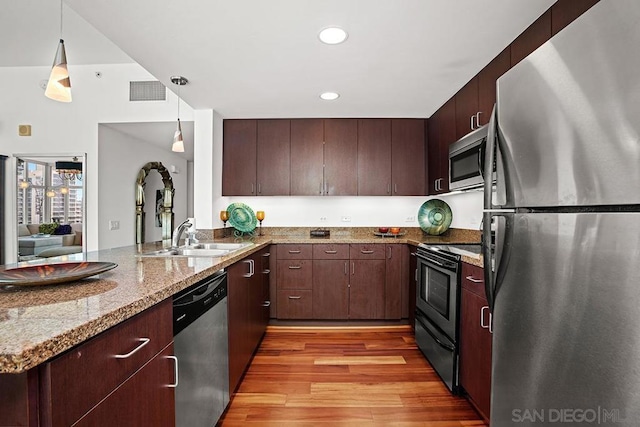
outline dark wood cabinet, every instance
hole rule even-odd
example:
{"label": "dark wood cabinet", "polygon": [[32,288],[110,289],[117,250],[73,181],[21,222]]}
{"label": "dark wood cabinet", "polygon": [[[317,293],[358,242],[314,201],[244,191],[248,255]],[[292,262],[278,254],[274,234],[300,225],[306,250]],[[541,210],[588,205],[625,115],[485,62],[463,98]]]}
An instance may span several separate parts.
{"label": "dark wood cabinet", "polygon": [[290,195],[290,120],[277,119],[275,120],[257,120],[257,127],[256,192],[257,195],[265,196]]}
{"label": "dark wood cabinet", "polygon": [[349,318],[349,244],[313,244],[313,319],[336,319],[345,320]]}
{"label": "dark wood cabinet", "polygon": [[359,119],[358,122],[357,172],[358,176],[358,189],[357,194],[360,196],[372,196],[391,195],[391,119]]}
{"label": "dark wood cabinet", "polygon": [[312,267],[312,244],[283,244],[277,246],[277,267],[276,272],[277,292],[276,296],[277,302],[277,319],[312,319],[312,304],[313,300],[312,289]]}
{"label": "dark wood cabinet", "polygon": [[464,136],[470,132],[478,128],[476,122],[478,118],[479,107],[478,102],[478,79],[477,76],[469,81],[455,96],[455,105],[456,129],[455,140],[456,140]]}
{"label": "dark wood cabinet", "polygon": [[[134,375],[129,378],[112,393],[92,409],[73,426],[82,427],[105,427],[116,426],[129,427],[146,426],[171,427],[175,426],[175,400],[174,388],[167,386],[175,383],[175,363],[170,357],[173,353],[173,344],[169,344],[164,350],[145,365]],[[94,384],[100,381],[87,381]]]}
{"label": "dark wood cabinet", "polygon": [[350,244],[350,260],[351,266],[349,304],[349,319],[385,319],[385,302],[386,256],[384,244]]}
{"label": "dark wood cabinet", "polygon": [[291,175],[290,194],[293,196],[303,196],[322,195],[324,190],[323,160],[324,156],[323,142],[324,140],[324,123],[322,119],[291,119]]}
{"label": "dark wood cabinet", "polygon": [[515,66],[518,63],[551,38],[551,8],[543,14],[516,38],[511,44],[511,67]]}
{"label": "dark wood cabinet", "polygon": [[448,152],[449,144],[456,140],[456,101],[454,96],[437,110],[428,121],[428,130],[429,134],[428,143],[428,190],[430,195],[445,193],[449,191],[449,154]]}
{"label": "dark wood cabinet", "polygon": [[426,194],[426,151],[425,128],[425,119],[391,119],[391,145],[392,149],[391,158],[392,192],[393,196],[417,196]]}
{"label": "dark wood cabinet", "polygon": [[357,173],[358,159],[357,154],[358,146],[357,119],[324,119],[324,187],[323,194],[332,196],[357,195]]}
{"label": "dark wood cabinet", "polygon": [[265,287],[269,280],[269,273],[264,270],[264,259],[269,250],[265,248],[230,266],[227,270],[228,289],[227,296],[229,371],[229,384],[231,393],[235,390],[255,351],[266,329],[269,309],[265,299],[269,292]]}
{"label": "dark wood cabinet", "polygon": [[511,53],[510,47],[507,47],[486,66],[480,72],[477,77],[478,81],[478,113],[476,123],[479,127],[488,123],[494,106],[496,102],[496,80],[510,69]]}
{"label": "dark wood cabinet", "polygon": [[489,327],[490,319],[487,301],[484,295],[484,278],[482,268],[463,263],[462,270],[462,281],[460,327],[460,382],[472,402],[485,418],[489,420],[490,410],[491,378],[491,343],[492,339]]}
{"label": "dark wood cabinet", "polygon": [[222,192],[223,196],[229,196],[233,195],[242,196],[251,196],[256,194],[257,140],[257,120],[224,120],[223,125],[223,160],[222,183]]}
{"label": "dark wood cabinet", "polygon": [[386,254],[385,277],[385,290],[384,294],[385,306],[384,319],[397,319],[406,318],[406,310],[402,308],[408,304],[408,287],[409,283],[407,278],[409,273],[408,258],[409,251],[407,245],[391,244],[387,244],[385,248]]}
{"label": "dark wood cabinet", "polygon": [[551,8],[551,14],[552,36],[556,34],[589,9],[596,4],[600,0],[582,0],[578,1],[574,0],[558,0]]}

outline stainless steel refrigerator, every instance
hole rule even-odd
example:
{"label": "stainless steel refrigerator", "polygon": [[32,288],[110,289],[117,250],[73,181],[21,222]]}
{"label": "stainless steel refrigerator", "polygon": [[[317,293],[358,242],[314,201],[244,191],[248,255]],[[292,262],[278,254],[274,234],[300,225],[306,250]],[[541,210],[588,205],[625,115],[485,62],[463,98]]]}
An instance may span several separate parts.
{"label": "stainless steel refrigerator", "polygon": [[486,179],[483,242],[487,295],[492,310],[493,338],[491,425],[495,427],[525,425],[640,425],[640,0],[603,0],[500,78],[497,84],[497,102],[490,125],[486,154],[485,175],[496,174],[496,186]]}

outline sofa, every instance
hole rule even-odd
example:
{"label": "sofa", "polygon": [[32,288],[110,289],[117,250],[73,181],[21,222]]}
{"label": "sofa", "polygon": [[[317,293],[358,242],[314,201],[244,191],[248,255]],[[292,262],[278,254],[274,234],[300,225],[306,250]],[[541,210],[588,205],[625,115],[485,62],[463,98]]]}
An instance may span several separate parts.
{"label": "sofa", "polygon": [[[52,257],[82,252],[82,223],[73,223],[68,227],[57,227],[53,233],[45,233],[50,235],[44,238],[40,233],[47,227],[42,224],[20,224],[18,228],[19,252],[20,256]],[[70,231],[70,233],[64,234],[55,234],[59,230],[63,232]]]}

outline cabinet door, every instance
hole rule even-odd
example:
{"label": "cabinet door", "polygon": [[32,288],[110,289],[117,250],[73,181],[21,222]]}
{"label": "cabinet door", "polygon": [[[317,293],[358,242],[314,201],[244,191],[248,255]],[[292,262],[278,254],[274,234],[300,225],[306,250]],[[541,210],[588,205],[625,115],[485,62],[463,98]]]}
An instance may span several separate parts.
{"label": "cabinet door", "polygon": [[496,80],[510,69],[510,47],[507,47],[484,68],[478,75],[478,111],[479,113],[477,121],[479,126],[487,124],[496,101]]}
{"label": "cabinet door", "polygon": [[323,174],[323,142],[324,138],[323,119],[293,119],[291,125],[291,195],[322,195],[324,189]]}
{"label": "cabinet door", "polygon": [[277,290],[277,311],[279,319],[312,319],[312,290]]}
{"label": "cabinet door", "polygon": [[377,260],[351,260],[351,271],[349,293],[349,319],[384,319],[385,305],[384,297],[385,289],[385,259]]}
{"label": "cabinet door", "polygon": [[347,259],[343,260],[313,260],[313,319],[337,319],[346,320],[349,316],[349,262]]}
{"label": "cabinet door", "polygon": [[257,124],[256,120],[224,120],[223,125],[223,158],[222,191],[223,196],[248,196],[256,194],[256,172],[257,150],[256,146],[257,136]]}
{"label": "cabinet door", "polygon": [[598,2],[600,0],[582,0],[578,1],[574,0],[559,0],[551,7],[552,31],[552,36],[556,34]]}
{"label": "cabinet door", "polygon": [[490,414],[491,376],[491,335],[488,330],[481,327],[481,315],[485,314],[484,322],[488,322],[488,310],[481,310],[487,306],[486,299],[464,288],[461,293],[460,343],[460,383],[481,412],[484,417],[488,419]]}
{"label": "cabinet door", "polygon": [[514,66],[547,41],[551,36],[551,9],[542,15],[514,40],[511,45],[511,66]]}
{"label": "cabinet door", "polygon": [[363,196],[391,195],[391,119],[358,119],[358,164],[357,168],[358,174],[358,195]]}
{"label": "cabinet door", "polygon": [[475,122],[477,117],[476,115],[478,111],[478,81],[477,77],[473,77],[455,96],[456,122],[456,135],[455,140],[459,139],[478,127]]}
{"label": "cabinet door", "polygon": [[408,291],[408,249],[406,245],[402,244],[386,244],[386,253],[387,256],[385,270],[385,291],[384,295],[385,305],[385,319],[401,319],[403,312],[403,305],[409,303],[405,296]]}
{"label": "cabinet door", "polygon": [[324,195],[339,196],[352,196],[357,195],[357,167],[358,163],[357,152],[358,143],[357,138],[357,119],[324,119],[324,161],[325,165],[324,178]]}
{"label": "cabinet door", "polygon": [[[129,427],[146,426],[171,427],[175,426],[175,389],[167,386],[175,383],[175,365],[173,360],[167,357],[173,355],[173,343],[166,348],[132,376],[84,416],[73,426],[101,427],[99,426],[109,427],[114,426]],[[95,373],[99,377],[101,373]]]}
{"label": "cabinet door", "polygon": [[441,112],[438,109],[428,120],[428,124],[427,129],[428,133],[427,144],[427,159],[428,163],[427,174],[427,195],[434,195],[439,193],[438,188],[439,181],[437,180],[441,177],[440,144],[440,137],[439,133]]}
{"label": "cabinet door", "polygon": [[392,119],[391,123],[392,153],[392,175],[393,195],[407,196],[426,195],[426,190],[425,185],[426,159],[425,121],[421,119]]}
{"label": "cabinet door", "polygon": [[228,343],[229,357],[229,381],[230,391],[232,394],[238,384],[251,357],[250,325],[249,320],[249,281],[245,275],[249,274],[250,270],[249,260],[242,260],[228,267],[227,271],[228,287],[227,299],[228,317],[228,333],[229,339]]}
{"label": "cabinet door", "polygon": [[278,290],[291,289],[312,289],[312,260],[293,260],[279,259],[277,262],[277,282]]}
{"label": "cabinet door", "polygon": [[290,195],[290,120],[257,120],[257,195]]}

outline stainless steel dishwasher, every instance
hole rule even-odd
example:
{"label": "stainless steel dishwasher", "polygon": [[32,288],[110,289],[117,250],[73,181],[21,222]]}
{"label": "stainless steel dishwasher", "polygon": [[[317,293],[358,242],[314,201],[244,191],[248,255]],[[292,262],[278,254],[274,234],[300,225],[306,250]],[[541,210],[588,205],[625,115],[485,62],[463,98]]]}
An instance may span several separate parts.
{"label": "stainless steel dishwasher", "polygon": [[195,427],[214,426],[229,403],[228,346],[227,302],[227,279],[226,272],[222,270],[177,294],[173,297],[174,350],[178,365],[175,391],[176,409],[176,426],[180,427],[184,426]]}

